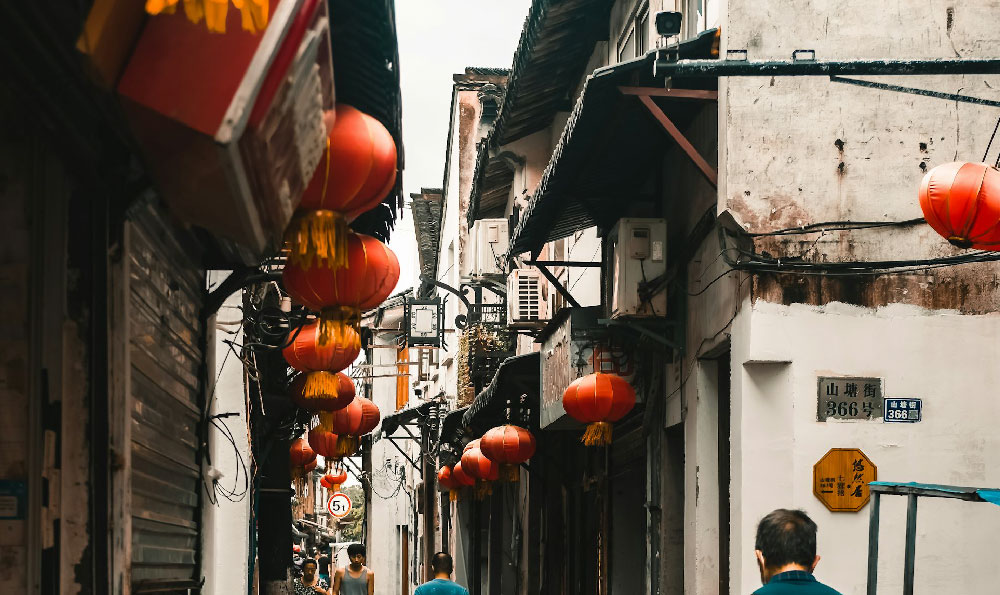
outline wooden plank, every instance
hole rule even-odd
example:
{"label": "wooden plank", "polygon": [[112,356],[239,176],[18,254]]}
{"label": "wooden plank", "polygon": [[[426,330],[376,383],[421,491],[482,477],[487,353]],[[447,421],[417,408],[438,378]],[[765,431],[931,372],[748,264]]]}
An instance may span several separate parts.
{"label": "wooden plank", "polygon": [[717,188],[717,172],[698,152],[694,147],[652,99],[651,97],[642,95],[637,97],[669,135],[674,139],[703,175],[713,186]]}
{"label": "wooden plank", "polygon": [[618,86],[618,90],[625,95],[658,97],[665,98],[688,99],[693,99],[714,101],[718,99],[718,92],[713,90],[673,89],[646,87]]}
{"label": "wooden plank", "polygon": [[131,224],[125,222],[117,254],[112,258],[109,274],[110,295],[109,304],[109,378],[110,404],[109,437],[112,461],[111,469],[110,536],[111,548],[111,576],[122,578],[113,582],[111,588],[113,595],[129,595],[131,583],[132,535],[131,497],[132,487],[132,445],[130,416],[131,406],[131,370],[129,340],[130,288],[129,254],[131,243]]}

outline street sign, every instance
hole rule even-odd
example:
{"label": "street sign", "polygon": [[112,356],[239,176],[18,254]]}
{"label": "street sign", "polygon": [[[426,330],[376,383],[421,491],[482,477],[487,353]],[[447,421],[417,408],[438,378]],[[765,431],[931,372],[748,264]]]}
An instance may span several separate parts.
{"label": "street sign", "polygon": [[869,482],[877,481],[877,468],[860,449],[848,448],[833,448],[814,465],[813,491],[815,496],[832,512],[855,512],[861,510],[869,501]]}
{"label": "street sign", "polygon": [[829,419],[854,420],[876,420],[883,417],[883,393],[881,378],[859,377],[826,377],[820,376],[818,380],[817,421],[825,422]]}
{"label": "street sign", "polygon": [[348,514],[352,508],[352,503],[350,498],[345,493],[337,492],[330,497],[327,507],[330,514],[336,518],[342,518]]}
{"label": "street sign", "polygon": [[884,422],[889,423],[914,423],[922,420],[922,399],[916,398],[885,398],[885,407]]}

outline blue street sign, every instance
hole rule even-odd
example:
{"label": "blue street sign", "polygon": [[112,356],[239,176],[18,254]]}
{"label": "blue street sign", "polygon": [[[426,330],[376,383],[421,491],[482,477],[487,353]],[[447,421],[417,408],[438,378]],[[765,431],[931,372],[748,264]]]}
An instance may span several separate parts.
{"label": "blue street sign", "polygon": [[912,423],[922,421],[922,399],[916,398],[884,398],[884,422],[889,423]]}

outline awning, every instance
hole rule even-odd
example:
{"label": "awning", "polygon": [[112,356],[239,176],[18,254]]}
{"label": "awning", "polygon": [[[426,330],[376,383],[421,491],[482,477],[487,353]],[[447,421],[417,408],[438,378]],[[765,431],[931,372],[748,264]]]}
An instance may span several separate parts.
{"label": "awning", "polygon": [[[653,79],[653,67],[658,53],[654,50],[643,57],[596,70],[587,80],[537,187],[512,234],[510,254],[515,255],[530,251],[535,257],[544,244],[594,226],[609,228],[623,214],[623,200],[643,201],[658,205],[662,198],[649,194],[648,183],[671,140],[637,98],[623,93],[621,87],[663,87],[663,82]],[[667,111],[671,120],[683,130],[705,105],[697,101],[672,101]],[[705,52],[706,40],[714,35],[714,30],[680,45],[680,56]],[[693,83],[715,86],[715,79]],[[674,86],[690,82],[674,80]]]}
{"label": "awning", "polygon": [[[443,200],[443,190],[439,188],[421,188],[420,193],[411,193],[411,210],[413,218],[415,236],[418,249],[418,258],[421,276],[431,279],[437,279],[437,272]],[[431,297],[434,292],[434,286],[423,282],[418,292],[418,297]]]}
{"label": "awning", "polygon": [[[462,418],[463,425],[471,429],[473,434],[480,435],[489,429],[507,421],[506,410],[510,407],[515,418],[520,417],[524,407],[528,415],[527,423],[529,427],[536,428],[538,424],[538,405],[540,394],[540,352],[533,352],[508,358],[502,362],[490,384],[479,393]],[[521,403],[520,398],[522,394],[526,396],[525,403]]]}
{"label": "awning", "polygon": [[385,416],[382,418],[380,435],[385,436],[391,436],[402,426],[406,425],[426,419],[430,411],[432,405],[431,401],[414,407],[406,408]]}

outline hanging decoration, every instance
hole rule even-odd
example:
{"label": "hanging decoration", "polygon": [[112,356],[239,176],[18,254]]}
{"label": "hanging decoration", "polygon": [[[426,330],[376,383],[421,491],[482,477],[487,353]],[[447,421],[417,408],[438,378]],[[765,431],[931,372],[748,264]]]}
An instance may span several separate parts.
{"label": "hanging decoration", "polygon": [[495,427],[486,432],[481,439],[479,447],[484,455],[499,466],[500,479],[515,483],[519,478],[519,471],[518,466],[531,458],[536,451],[536,442],[532,433],[528,430],[519,426],[509,424]]}
{"label": "hanging decoration", "polygon": [[317,371],[338,372],[345,369],[356,360],[360,352],[360,337],[354,327],[346,327],[343,332],[342,341],[323,344],[319,343],[320,322],[316,320],[293,332],[293,338],[290,344],[283,349],[283,354],[290,367],[302,372],[313,372]]}
{"label": "hanging decoration", "polygon": [[497,480],[499,476],[499,466],[484,455],[478,444],[465,450],[461,458],[462,470],[475,480],[476,492],[476,498],[481,499],[492,492],[492,482]]}
{"label": "hanging decoration", "polygon": [[582,441],[587,446],[605,446],[612,442],[612,423],[620,420],[634,407],[636,399],[633,387],[619,375],[597,372],[577,379],[568,386],[563,395],[563,406],[567,414],[576,420],[587,425]]}
{"label": "hanging decoration", "polygon": [[308,443],[314,452],[328,460],[337,458],[336,451],[336,447],[338,436],[317,426],[308,431]]}
{"label": "hanging decoration", "polygon": [[461,461],[458,461],[452,468],[452,472],[451,476],[454,483],[457,487],[457,489],[461,489],[463,487],[472,487],[476,485],[476,480],[468,475],[463,469]]}
{"label": "hanging decoration", "polygon": [[291,445],[289,449],[289,456],[290,474],[295,484],[295,488],[298,493],[302,493],[304,486],[304,478],[310,472],[317,467],[316,454],[306,441],[301,438],[297,438]]}
{"label": "hanging decoration", "polygon": [[[357,451],[359,443],[359,437],[372,431],[380,421],[380,412],[377,406],[365,397],[359,395],[346,407],[337,411],[327,414],[328,418],[329,429],[338,435],[336,447],[336,458],[353,455]],[[320,413],[321,424],[324,423],[324,413]]]}
{"label": "hanging decoration", "polygon": [[303,193],[297,213],[288,229],[289,259],[292,264],[308,269],[318,265],[336,268],[348,266],[347,253],[348,223],[361,214],[376,207],[395,188],[397,153],[394,140],[388,130],[376,119],[347,104],[338,104],[331,118],[326,119],[328,127],[326,145],[320,163]]}
{"label": "hanging decoration", "polygon": [[348,475],[346,469],[340,468],[336,474],[328,474],[321,478],[320,483],[323,487],[333,492],[339,492],[342,484],[346,482]]}
{"label": "hanging decoration", "polygon": [[361,311],[373,308],[382,303],[394,290],[400,274],[399,263],[393,251],[374,237],[348,231],[346,243],[346,265],[337,267],[324,260],[315,266],[306,266],[289,261],[283,271],[283,281],[285,289],[294,300],[308,308],[320,312],[319,331],[317,341],[321,347],[331,343],[344,344],[351,340],[350,346],[360,350],[360,341],[357,331]]}
{"label": "hanging decoration", "polygon": [[924,177],[919,188],[919,201],[925,220],[935,231],[957,247],[996,251],[1000,250],[1000,170],[988,164],[977,162],[953,162],[933,167]]}
{"label": "hanging decoration", "polygon": [[342,372],[333,373],[325,371],[298,374],[289,384],[289,394],[292,401],[299,407],[314,412],[332,412],[343,408],[350,404],[355,398],[355,387],[350,377]]}
{"label": "hanging decoration", "polygon": [[[229,0],[183,0],[184,13],[190,22],[197,24],[204,20],[208,31],[214,33],[225,33],[229,4]],[[269,15],[269,0],[232,0],[233,5],[241,12],[241,23],[242,29],[254,34],[265,29],[268,23]],[[145,7],[147,13],[151,15],[175,14],[177,6],[181,0],[146,0]]]}
{"label": "hanging decoration", "polygon": [[446,465],[439,469],[437,476],[439,485],[449,491],[449,500],[453,502],[458,500],[459,491],[462,486],[454,476],[452,467]]}

